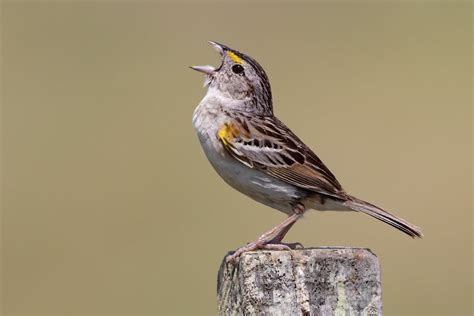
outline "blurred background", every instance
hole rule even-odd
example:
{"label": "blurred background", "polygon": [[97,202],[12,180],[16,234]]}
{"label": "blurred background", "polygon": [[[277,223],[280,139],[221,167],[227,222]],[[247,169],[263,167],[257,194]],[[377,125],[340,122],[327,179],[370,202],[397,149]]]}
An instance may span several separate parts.
{"label": "blurred background", "polygon": [[202,75],[188,69],[188,65],[219,64],[219,56],[205,41],[217,40],[252,56],[262,64],[271,79],[276,115],[315,150],[349,192],[377,204],[422,227],[426,238],[417,241],[367,216],[358,213],[310,212],[291,231],[286,240],[302,242],[306,246],[334,245],[368,247],[378,255],[382,268],[384,315],[468,315],[472,313],[472,61],[471,2],[328,2],[301,3],[205,2],[200,3],[85,1],[3,1],[1,6],[2,48],[2,293],[1,312],[6,315],[215,315],[216,275],[223,256],[283,220],[285,215],[257,203],[226,186],[207,162],[191,124],[192,112],[205,93]]}

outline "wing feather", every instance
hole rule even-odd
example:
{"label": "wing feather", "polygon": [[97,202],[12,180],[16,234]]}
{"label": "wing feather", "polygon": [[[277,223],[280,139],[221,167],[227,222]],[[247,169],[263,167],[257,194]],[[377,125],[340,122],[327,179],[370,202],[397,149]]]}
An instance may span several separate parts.
{"label": "wing feather", "polygon": [[267,116],[262,117],[248,116],[239,113],[238,116],[232,118],[219,129],[217,136],[225,148],[233,157],[249,167],[258,169],[280,180],[308,190],[337,197],[341,197],[345,194],[340,184],[331,172],[308,146],[304,144],[292,131],[276,118]]}

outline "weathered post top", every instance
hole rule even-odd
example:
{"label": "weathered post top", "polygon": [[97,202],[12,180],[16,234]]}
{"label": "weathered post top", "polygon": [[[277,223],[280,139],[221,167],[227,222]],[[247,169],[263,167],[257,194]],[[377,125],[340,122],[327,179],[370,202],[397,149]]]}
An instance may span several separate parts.
{"label": "weathered post top", "polygon": [[319,248],[300,249],[292,251],[259,251],[244,253],[236,266],[225,263],[225,257],[218,272],[218,311],[220,315],[376,315],[381,315],[381,288],[379,263],[377,257],[369,249],[359,248],[327,247]]}

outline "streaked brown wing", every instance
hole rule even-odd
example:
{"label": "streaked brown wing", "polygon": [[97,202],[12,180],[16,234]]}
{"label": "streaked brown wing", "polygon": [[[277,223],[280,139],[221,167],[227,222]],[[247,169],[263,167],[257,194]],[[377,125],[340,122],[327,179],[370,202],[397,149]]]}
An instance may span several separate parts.
{"label": "streaked brown wing", "polygon": [[335,177],[316,155],[287,127],[275,117],[256,117],[245,116],[239,113],[220,128],[217,136],[229,153],[235,158],[249,167],[258,169],[280,180],[308,190],[337,197],[343,197],[344,191]]}

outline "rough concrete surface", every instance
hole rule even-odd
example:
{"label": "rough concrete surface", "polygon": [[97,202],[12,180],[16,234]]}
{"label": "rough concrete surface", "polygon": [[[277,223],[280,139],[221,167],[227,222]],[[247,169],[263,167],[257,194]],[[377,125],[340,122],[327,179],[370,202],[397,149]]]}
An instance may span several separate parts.
{"label": "rough concrete surface", "polygon": [[218,312],[222,315],[381,315],[381,292],[380,271],[378,259],[369,249],[357,248],[329,248],[320,248],[300,249],[292,251],[259,251],[244,253],[240,259],[237,265],[227,264],[224,259],[219,270],[218,279]]}

